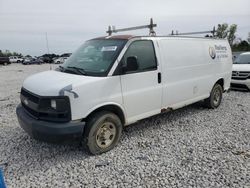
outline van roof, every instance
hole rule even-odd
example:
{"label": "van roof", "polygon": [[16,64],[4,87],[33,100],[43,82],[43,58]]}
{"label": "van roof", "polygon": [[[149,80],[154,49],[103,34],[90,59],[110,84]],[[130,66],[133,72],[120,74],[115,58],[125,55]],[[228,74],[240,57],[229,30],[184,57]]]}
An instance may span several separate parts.
{"label": "van roof", "polygon": [[105,36],[94,38],[95,39],[124,39],[128,40],[137,36],[129,35],[115,35],[113,36]]}
{"label": "van roof", "polygon": [[119,39],[128,40],[134,38],[148,37],[157,38],[164,38],[162,37],[169,38],[187,38],[202,39],[219,40],[227,40],[225,39],[218,38],[206,37],[190,36],[178,35],[174,35],[158,36],[149,36],[143,35],[145,36],[128,35],[113,35],[111,36],[105,36],[94,38],[95,39]]}

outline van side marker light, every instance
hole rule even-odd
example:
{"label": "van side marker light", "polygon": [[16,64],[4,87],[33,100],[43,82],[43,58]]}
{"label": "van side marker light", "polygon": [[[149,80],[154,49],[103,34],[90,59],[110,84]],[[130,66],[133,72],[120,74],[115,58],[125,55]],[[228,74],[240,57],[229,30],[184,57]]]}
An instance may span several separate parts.
{"label": "van side marker light", "polygon": [[69,85],[63,88],[59,91],[59,96],[64,96],[64,92],[66,91],[72,93],[74,96],[74,98],[78,98],[80,96],[75,92],[71,90],[73,90],[72,85],[73,84]]}

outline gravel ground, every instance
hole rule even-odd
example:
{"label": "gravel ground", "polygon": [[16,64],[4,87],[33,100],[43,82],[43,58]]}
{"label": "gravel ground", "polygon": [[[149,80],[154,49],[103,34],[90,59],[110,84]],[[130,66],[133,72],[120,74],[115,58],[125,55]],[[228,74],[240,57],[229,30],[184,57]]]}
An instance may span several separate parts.
{"label": "gravel ground", "polygon": [[48,144],[31,139],[19,126],[16,118],[15,109],[19,102],[19,92],[23,81],[28,75],[49,69],[49,65],[32,65],[26,66],[13,64],[9,66],[0,66],[0,166],[4,171],[5,180],[8,187],[127,187],[238,187],[250,187],[250,93],[233,91],[225,94],[222,104],[218,109],[212,110],[204,108],[199,103],[168,113],[156,116],[139,122],[125,129],[119,145],[111,151],[99,156],[91,156],[76,144],[72,143],[62,145]]}

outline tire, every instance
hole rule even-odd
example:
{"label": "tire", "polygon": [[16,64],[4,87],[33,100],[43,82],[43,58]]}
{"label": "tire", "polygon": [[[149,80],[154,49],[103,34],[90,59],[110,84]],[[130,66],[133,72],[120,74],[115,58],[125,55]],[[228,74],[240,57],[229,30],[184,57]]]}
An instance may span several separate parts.
{"label": "tire", "polygon": [[18,63],[20,63],[19,59],[17,62]]}
{"label": "tire", "polygon": [[9,63],[6,62],[4,62],[4,66],[5,66]]}
{"label": "tire", "polygon": [[113,113],[106,111],[102,111],[96,113],[90,117],[87,123],[84,131],[83,140],[83,145],[88,149],[90,153],[96,155],[109,151],[114,148],[117,144],[121,136],[123,126],[118,116]]}
{"label": "tire", "polygon": [[210,97],[206,99],[205,99],[204,103],[205,101],[205,105],[206,107],[214,109],[219,107],[221,103],[222,99],[223,89],[221,85],[216,83],[213,88],[210,94]]}

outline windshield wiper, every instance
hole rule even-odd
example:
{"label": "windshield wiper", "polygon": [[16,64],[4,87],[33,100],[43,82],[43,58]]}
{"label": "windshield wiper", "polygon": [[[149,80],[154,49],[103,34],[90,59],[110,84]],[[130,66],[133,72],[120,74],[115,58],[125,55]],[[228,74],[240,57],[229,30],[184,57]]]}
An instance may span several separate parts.
{"label": "windshield wiper", "polygon": [[63,71],[66,69],[62,66],[60,65],[59,65],[59,69]]}
{"label": "windshield wiper", "polygon": [[78,72],[76,73],[80,73],[82,75],[86,75],[86,73],[84,69],[77,67],[72,66],[69,66],[65,68],[68,69],[72,69],[76,71]]}
{"label": "windshield wiper", "polygon": [[64,72],[65,70],[65,68],[64,67],[60,65],[61,66],[59,66],[54,70]]}

